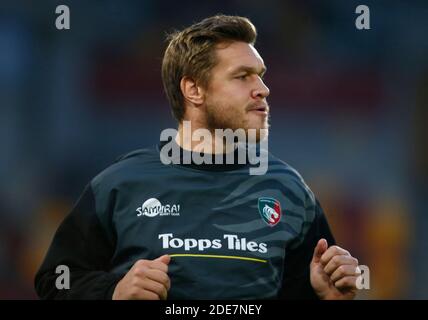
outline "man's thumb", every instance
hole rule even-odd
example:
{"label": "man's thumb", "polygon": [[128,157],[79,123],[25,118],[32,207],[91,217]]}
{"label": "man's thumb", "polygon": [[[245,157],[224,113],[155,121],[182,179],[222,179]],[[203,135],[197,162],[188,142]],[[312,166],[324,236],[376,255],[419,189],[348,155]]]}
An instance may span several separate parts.
{"label": "man's thumb", "polygon": [[328,246],[327,240],[323,238],[319,240],[314,250],[313,259],[311,260],[315,263],[319,263],[322,255],[327,250]]}
{"label": "man's thumb", "polygon": [[164,263],[168,265],[170,262],[171,258],[170,256],[166,254],[167,255],[163,255],[159,257],[156,259],[155,260],[155,261],[159,261]]}

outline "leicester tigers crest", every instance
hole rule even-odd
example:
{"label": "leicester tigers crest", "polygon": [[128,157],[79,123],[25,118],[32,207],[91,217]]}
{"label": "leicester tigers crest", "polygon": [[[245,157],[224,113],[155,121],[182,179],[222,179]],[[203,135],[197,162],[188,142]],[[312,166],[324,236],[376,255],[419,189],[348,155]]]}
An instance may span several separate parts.
{"label": "leicester tigers crest", "polygon": [[273,198],[267,197],[262,197],[258,199],[258,209],[261,216],[264,222],[268,224],[270,227],[274,226],[280,221],[281,217],[281,209],[280,202],[277,200]]}

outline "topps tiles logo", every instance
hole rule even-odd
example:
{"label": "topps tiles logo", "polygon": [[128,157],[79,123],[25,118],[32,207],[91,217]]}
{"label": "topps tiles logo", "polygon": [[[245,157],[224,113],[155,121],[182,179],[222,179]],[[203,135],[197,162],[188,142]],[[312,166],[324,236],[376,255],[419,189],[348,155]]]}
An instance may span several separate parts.
{"label": "topps tiles logo", "polygon": [[170,204],[162,205],[158,199],[154,198],[150,198],[144,202],[142,206],[136,209],[138,218],[141,216],[154,217],[158,215],[161,216],[180,216],[180,204]]}

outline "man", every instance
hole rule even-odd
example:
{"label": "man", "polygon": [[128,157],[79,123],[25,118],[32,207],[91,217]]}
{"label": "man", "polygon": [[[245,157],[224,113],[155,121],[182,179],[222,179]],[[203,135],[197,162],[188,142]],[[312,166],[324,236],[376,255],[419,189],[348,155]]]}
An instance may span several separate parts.
{"label": "man", "polygon": [[[196,142],[184,129],[184,123],[191,123],[191,134],[201,129],[214,134],[215,129],[243,130],[249,135],[251,130],[256,130],[256,143],[267,139],[269,105],[266,101],[269,91],[262,79],[266,66],[254,46],[257,30],[247,18],[220,15],[208,18],[172,35],[163,60],[162,73],[165,90],[179,124],[176,138],[153,149],[138,150],[123,157],[92,180],[71,212],[59,228],[35,280],[36,289],[40,297],[51,299],[283,299],[353,299],[356,292],[356,281],[359,274],[358,261],[345,250],[335,245],[325,217],[319,203],[298,173],[285,163],[268,154],[268,171],[261,175],[248,175],[249,161],[218,164],[217,158],[224,160],[230,155],[237,155],[240,148],[229,150],[232,143],[223,143],[223,138]],[[59,264],[70,268],[71,281],[69,290],[59,290],[55,285],[58,275],[54,271]],[[201,152],[211,160],[211,164],[184,161]],[[168,144],[179,149],[178,159],[170,152],[163,152]],[[161,161],[162,154],[179,161]]]}

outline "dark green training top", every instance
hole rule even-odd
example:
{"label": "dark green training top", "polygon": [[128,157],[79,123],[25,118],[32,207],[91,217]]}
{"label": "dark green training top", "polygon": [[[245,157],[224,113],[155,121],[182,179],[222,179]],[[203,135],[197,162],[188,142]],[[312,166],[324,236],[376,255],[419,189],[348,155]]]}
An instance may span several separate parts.
{"label": "dark green training top", "polygon": [[[309,265],[317,242],[321,237],[326,238],[329,245],[335,242],[319,203],[299,174],[293,168],[269,154],[268,171],[263,175],[249,175],[250,164],[217,165],[175,164],[165,165],[160,161],[160,145],[152,149],[137,150],[121,158],[94,178],[87,186],[71,212],[58,228],[44,261],[35,278],[35,285],[38,295],[44,299],[111,299],[116,284],[138,259],[154,259],[165,254],[171,255],[168,273],[171,280],[171,288],[168,294],[168,299],[271,299],[282,298],[311,299],[316,298],[309,281]],[[56,288],[57,268],[60,264],[69,267],[71,278],[69,289]],[[188,151],[181,150],[180,157]]]}

